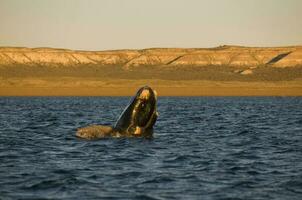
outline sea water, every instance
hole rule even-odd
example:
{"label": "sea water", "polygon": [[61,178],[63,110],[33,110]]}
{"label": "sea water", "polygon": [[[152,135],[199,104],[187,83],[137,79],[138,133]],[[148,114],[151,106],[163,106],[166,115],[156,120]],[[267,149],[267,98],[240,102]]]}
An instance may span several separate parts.
{"label": "sea water", "polygon": [[302,199],[302,97],[162,97],[158,99],[159,118],[155,126],[154,139],[120,138],[87,141],[75,137],[76,128],[93,124],[113,125],[129,101],[129,97],[0,97],[0,199],[281,199],[298,200]]}

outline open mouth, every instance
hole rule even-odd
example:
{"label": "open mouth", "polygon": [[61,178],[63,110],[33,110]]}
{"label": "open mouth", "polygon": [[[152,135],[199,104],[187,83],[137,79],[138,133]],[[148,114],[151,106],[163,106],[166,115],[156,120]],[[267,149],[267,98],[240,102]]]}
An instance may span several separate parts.
{"label": "open mouth", "polygon": [[134,110],[134,121],[136,125],[140,127],[144,127],[147,125],[151,118],[153,113],[155,112],[156,100],[155,94],[149,89],[144,89],[139,95],[137,98],[137,101]]}
{"label": "open mouth", "polygon": [[135,115],[134,120],[138,126],[142,127],[146,126],[151,117],[155,107],[155,103],[153,101],[147,100],[139,100],[135,109]]}
{"label": "open mouth", "polygon": [[156,108],[157,96],[156,92],[149,87],[145,86],[140,89],[130,102],[128,106],[123,112],[115,125],[115,129],[119,131],[125,131],[129,133],[136,134],[141,134],[152,129],[155,122],[157,118],[157,113]]}

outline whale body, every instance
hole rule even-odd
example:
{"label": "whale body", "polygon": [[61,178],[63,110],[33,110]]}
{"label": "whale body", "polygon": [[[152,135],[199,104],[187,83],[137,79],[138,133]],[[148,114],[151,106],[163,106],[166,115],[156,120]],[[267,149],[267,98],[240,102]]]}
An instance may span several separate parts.
{"label": "whale body", "polygon": [[136,94],[130,101],[128,105],[124,110],[118,119],[114,126],[94,125],[89,126],[77,129],[76,136],[81,138],[88,139],[97,139],[111,137],[144,137],[148,138],[152,137],[153,133],[153,127],[156,121],[158,116],[157,107],[157,94],[152,88],[148,86],[144,86],[138,90]]}

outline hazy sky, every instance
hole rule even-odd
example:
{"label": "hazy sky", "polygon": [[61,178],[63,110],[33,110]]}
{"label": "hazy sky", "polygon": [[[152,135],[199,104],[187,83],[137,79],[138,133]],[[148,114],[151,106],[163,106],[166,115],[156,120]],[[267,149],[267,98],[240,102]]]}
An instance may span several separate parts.
{"label": "hazy sky", "polygon": [[302,0],[0,0],[0,46],[54,47],[89,50],[96,50],[134,48],[165,47],[211,47],[226,44],[253,46],[278,46],[302,44]]}

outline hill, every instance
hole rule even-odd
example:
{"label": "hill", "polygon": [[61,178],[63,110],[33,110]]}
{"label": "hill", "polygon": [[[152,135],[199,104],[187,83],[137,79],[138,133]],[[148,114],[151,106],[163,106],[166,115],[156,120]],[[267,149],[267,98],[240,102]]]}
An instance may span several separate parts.
{"label": "hill", "polygon": [[0,47],[0,95],[121,95],[130,95],[141,85],[148,84],[159,90],[159,94],[166,95],[302,95],[302,46],[260,48],[260,47],[222,46],[214,48],[156,48],[136,50],[90,51],[80,51],[64,49],[42,48]]}

